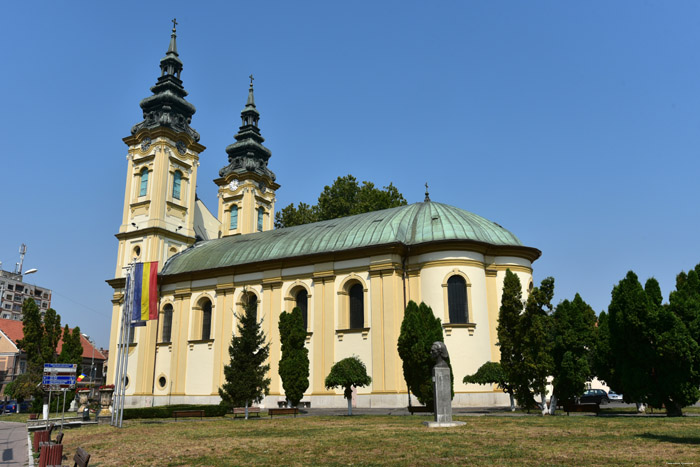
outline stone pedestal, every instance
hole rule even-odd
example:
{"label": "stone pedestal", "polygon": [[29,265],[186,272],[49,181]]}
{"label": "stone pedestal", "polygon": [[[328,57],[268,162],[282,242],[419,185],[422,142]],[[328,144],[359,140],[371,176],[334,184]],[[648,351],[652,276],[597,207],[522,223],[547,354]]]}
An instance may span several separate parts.
{"label": "stone pedestal", "polygon": [[105,388],[100,390],[100,411],[98,416],[103,417],[107,417],[111,416],[111,411],[110,407],[112,402],[112,398],[114,390],[113,388]]}
{"label": "stone pedestal", "polygon": [[432,374],[435,410],[434,411],[434,422],[423,422],[427,427],[451,427],[464,425],[465,422],[452,421],[452,412],[451,375],[451,371],[445,359],[449,358],[444,343],[440,342],[435,342],[431,349],[431,355],[436,359],[436,363],[433,367]]}

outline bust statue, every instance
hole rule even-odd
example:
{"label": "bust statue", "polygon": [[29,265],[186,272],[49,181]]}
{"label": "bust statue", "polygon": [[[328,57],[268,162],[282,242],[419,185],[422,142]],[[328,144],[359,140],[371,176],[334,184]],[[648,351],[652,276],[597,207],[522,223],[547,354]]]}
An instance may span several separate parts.
{"label": "bust statue", "polygon": [[446,345],[442,341],[437,341],[432,344],[431,349],[431,356],[435,361],[434,367],[449,367],[448,363],[445,361],[449,359],[449,356]]}

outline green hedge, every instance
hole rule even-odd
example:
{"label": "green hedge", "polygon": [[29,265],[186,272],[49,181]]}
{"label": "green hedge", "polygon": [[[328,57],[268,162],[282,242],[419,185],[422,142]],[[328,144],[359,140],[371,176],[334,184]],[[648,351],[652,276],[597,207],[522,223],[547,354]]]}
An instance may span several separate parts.
{"label": "green hedge", "polygon": [[226,407],[219,405],[188,405],[183,404],[177,405],[137,408],[124,408],[123,420],[134,419],[171,418],[173,411],[192,410],[204,410],[205,417],[219,417],[224,416],[227,412]]}

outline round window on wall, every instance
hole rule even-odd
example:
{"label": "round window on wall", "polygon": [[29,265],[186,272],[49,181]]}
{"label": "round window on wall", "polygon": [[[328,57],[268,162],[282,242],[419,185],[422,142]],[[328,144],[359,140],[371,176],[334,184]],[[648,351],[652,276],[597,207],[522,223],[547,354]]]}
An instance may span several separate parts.
{"label": "round window on wall", "polygon": [[129,386],[129,377],[127,377],[129,376],[125,377],[124,384],[125,388]]}
{"label": "round window on wall", "polygon": [[166,386],[167,381],[165,377],[163,376],[161,376],[158,381],[160,387],[163,388]]}

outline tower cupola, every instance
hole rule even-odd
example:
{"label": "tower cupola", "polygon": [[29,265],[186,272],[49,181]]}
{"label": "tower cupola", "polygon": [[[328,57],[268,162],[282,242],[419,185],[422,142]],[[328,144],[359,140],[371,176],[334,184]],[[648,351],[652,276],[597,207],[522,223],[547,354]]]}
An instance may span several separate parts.
{"label": "tower cupola", "polygon": [[184,99],[188,94],[182,84],[181,75],[183,64],[178,55],[176,40],[176,29],[177,21],[173,19],[173,27],[169,46],[165,56],[160,61],[161,74],[156,83],[151,89],[153,95],[142,100],[139,106],[142,108],[144,121],[132,127],[131,132],[133,136],[143,129],[153,129],[159,127],[167,127],[177,132],[183,132],[187,134],[196,142],[200,139],[199,133],[190,127],[191,119],[196,111],[196,107]]}

